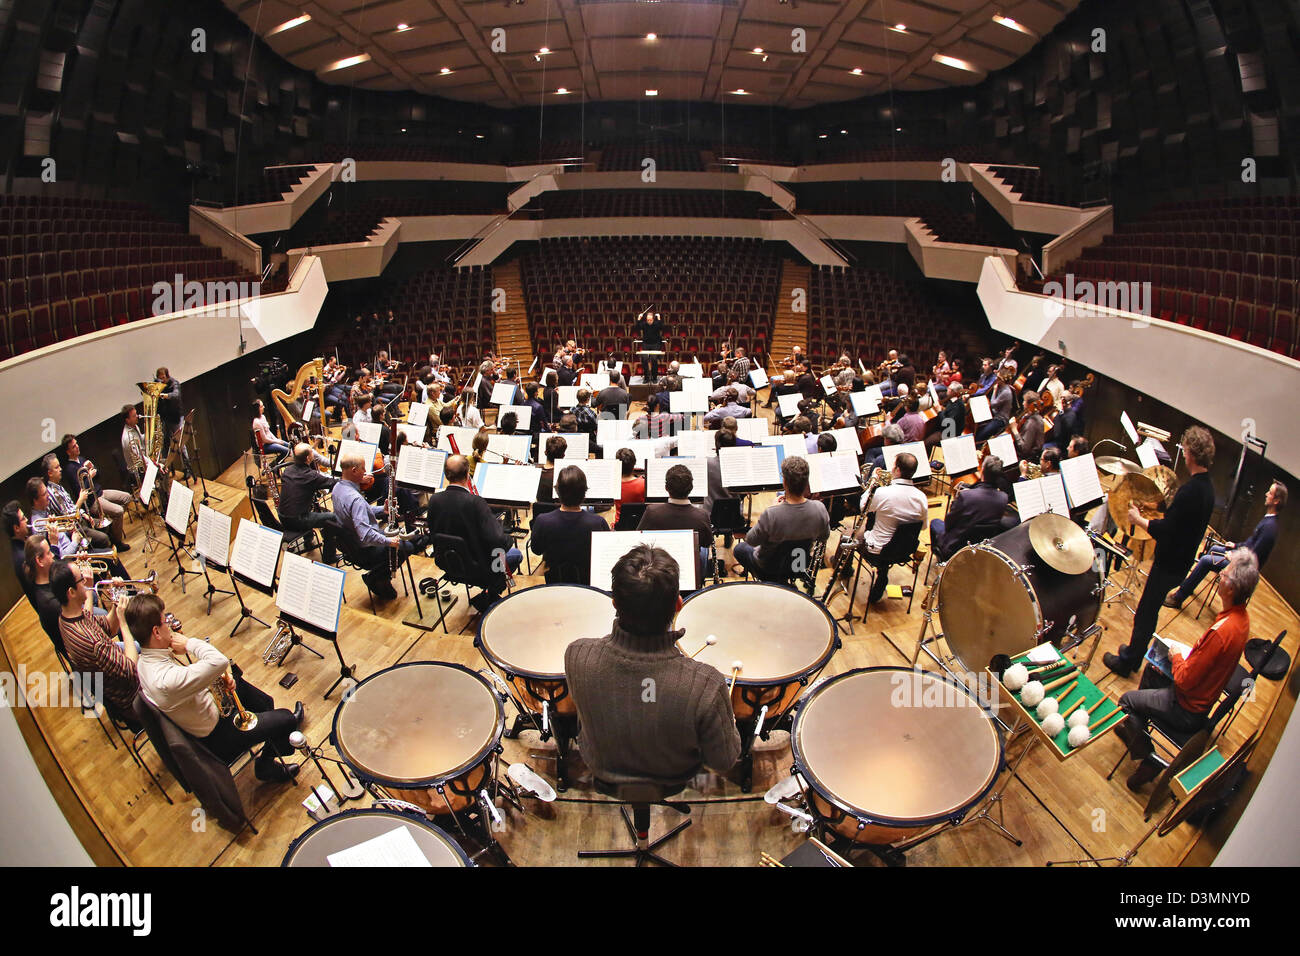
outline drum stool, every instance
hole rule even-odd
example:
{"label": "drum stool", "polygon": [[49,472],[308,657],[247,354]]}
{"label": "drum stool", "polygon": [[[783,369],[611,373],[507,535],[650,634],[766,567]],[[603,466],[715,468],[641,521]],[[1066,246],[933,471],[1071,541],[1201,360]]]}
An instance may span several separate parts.
{"label": "drum stool", "polygon": [[595,787],[598,792],[614,797],[625,806],[620,807],[624,822],[634,842],[633,848],[608,850],[578,850],[578,858],[597,857],[610,858],[633,857],[638,867],[647,861],[670,867],[678,866],[654,853],[655,849],[691,825],[689,818],[653,841],[649,840],[650,805],[664,805],[686,815],[690,815],[691,809],[688,803],[667,801],[667,797],[680,793],[684,785],[666,785],[648,781],[614,784],[595,779]]}

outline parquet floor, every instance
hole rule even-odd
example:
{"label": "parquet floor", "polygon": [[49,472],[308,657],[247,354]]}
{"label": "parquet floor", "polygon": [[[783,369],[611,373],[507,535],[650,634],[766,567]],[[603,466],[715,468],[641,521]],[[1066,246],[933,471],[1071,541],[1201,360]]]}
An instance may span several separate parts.
{"label": "parquet floor", "polygon": [[[34,717],[81,800],[121,857],[133,865],[276,865],[291,840],[311,824],[300,803],[320,774],[307,762],[297,786],[259,784],[249,767],[237,776],[241,793],[259,832],[234,835],[205,820],[197,802],[182,792],[149,748],[145,754],[176,802],[169,806],[123,749],[110,748],[100,727],[74,709],[36,708]],[[1133,845],[1145,830],[1142,799],[1124,787],[1128,764],[1110,782],[1105,779],[1123,745],[1109,734],[1064,764],[1039,747],[1024,760],[1003,801],[1006,826],[1024,841],[1018,848],[982,822],[970,823],[942,833],[908,852],[909,865],[1042,865],[1048,861],[1119,855]],[[783,816],[762,801],[762,793],[791,769],[788,734],[779,732],[757,746],[753,794],[744,794],[735,780],[703,774],[681,798],[694,801],[693,826],[663,849],[668,858],[689,865],[752,866],[762,850],[780,858],[802,841]],[[321,696],[339,673],[332,650],[315,640],[324,661],[295,648],[281,670],[264,664],[260,658],[271,631],[247,621],[234,637],[227,636],[239,615],[235,598],[219,594],[207,615],[203,579],[190,578],[184,595],[177,584],[165,584],[160,592],[189,635],[207,636],[283,707],[302,699],[307,709],[306,734],[314,744],[327,738],[340,693],[327,702]],[[577,849],[622,846],[627,839],[617,810],[591,789],[589,775],[576,757],[570,765],[575,784],[552,805],[525,798],[523,812],[506,807],[507,826],[499,839],[514,863],[523,866],[574,865]],[[348,574],[340,632],[345,656],[362,678],[403,660],[443,660],[483,668],[471,634],[454,633],[466,619],[464,593],[449,617],[452,634],[420,632],[401,623],[414,605],[405,597],[372,611],[358,573]],[[906,600],[891,599],[844,641],[825,672],[829,676],[858,666],[906,665],[921,625],[920,593],[909,615]],[[33,670],[58,671],[56,658],[30,607],[23,601],[4,619],[0,635],[11,660]],[[1282,627],[1292,632],[1285,646],[1295,659],[1300,629],[1296,614],[1265,582],[1251,603],[1254,635],[1272,638]],[[1132,617],[1117,604],[1107,604],[1100,619],[1106,628],[1089,674],[1115,699],[1136,683],[1109,675],[1101,664],[1101,653],[1127,640]],[[1263,681],[1229,731],[1224,749],[1238,745],[1269,715],[1281,683]],[[553,747],[526,730],[518,740],[504,740],[504,763],[523,760],[554,781]],[[1139,865],[1177,864],[1195,834],[1186,823],[1166,838],[1149,840],[1136,860]],[[123,557],[133,576],[154,566],[163,580],[176,570],[167,550],[143,555],[143,524],[126,525],[133,551]],[[211,505],[229,513],[244,499],[244,460],[207,485],[224,500]],[[1212,617],[1208,610],[1197,626],[1191,609],[1171,621],[1173,610],[1162,611],[1160,632],[1192,642]],[[245,600],[259,617],[274,622],[273,600],[244,587]],[[416,579],[436,573],[432,560],[413,558]],[[657,807],[653,829],[676,822],[677,813]],[[275,686],[286,670],[300,679],[290,692]],[[847,601],[843,594],[831,600],[832,613],[842,614]],[[941,516],[946,501],[934,499],[930,516]],[[541,583],[541,579],[520,574],[518,587]],[[755,514],[774,497],[766,494],[754,502]],[[1007,746],[1012,759],[1024,744],[1020,739]],[[870,735],[867,726],[844,731]],[[892,580],[905,583],[898,568]]]}

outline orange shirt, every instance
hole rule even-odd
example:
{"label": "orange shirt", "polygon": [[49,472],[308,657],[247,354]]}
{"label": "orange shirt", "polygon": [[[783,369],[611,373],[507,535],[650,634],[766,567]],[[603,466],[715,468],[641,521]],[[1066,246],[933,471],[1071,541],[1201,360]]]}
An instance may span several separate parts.
{"label": "orange shirt", "polygon": [[1249,616],[1244,606],[1235,606],[1226,612],[1222,612],[1192,648],[1186,659],[1171,654],[1171,660],[1177,700],[1180,706],[1191,713],[1204,714],[1210,711],[1238,664],[1248,638],[1250,627]]}

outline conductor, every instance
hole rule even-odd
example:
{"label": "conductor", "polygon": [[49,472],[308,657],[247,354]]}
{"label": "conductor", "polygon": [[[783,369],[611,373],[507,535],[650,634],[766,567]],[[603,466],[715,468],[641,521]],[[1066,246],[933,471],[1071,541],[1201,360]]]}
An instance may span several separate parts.
{"label": "conductor", "polygon": [[[647,311],[640,315],[634,327],[634,334],[641,342],[641,351],[662,353],[664,349],[663,331],[659,314]],[[645,382],[653,382],[657,380],[659,354],[645,355]]]}

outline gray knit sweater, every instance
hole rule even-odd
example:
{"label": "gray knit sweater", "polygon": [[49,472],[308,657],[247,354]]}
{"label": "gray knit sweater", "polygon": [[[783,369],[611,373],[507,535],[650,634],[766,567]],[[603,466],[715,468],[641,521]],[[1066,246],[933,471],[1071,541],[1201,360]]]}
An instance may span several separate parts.
{"label": "gray knit sweater", "polygon": [[615,620],[611,634],[599,639],[581,639],[567,646],[564,669],[580,720],[579,746],[584,760],[599,780],[620,783],[647,779],[674,785],[687,782],[706,765],[723,773],[732,767],[739,756],[741,745],[725,679],[715,668],[685,656],[675,645],[681,630],[648,637],[627,632]]}

